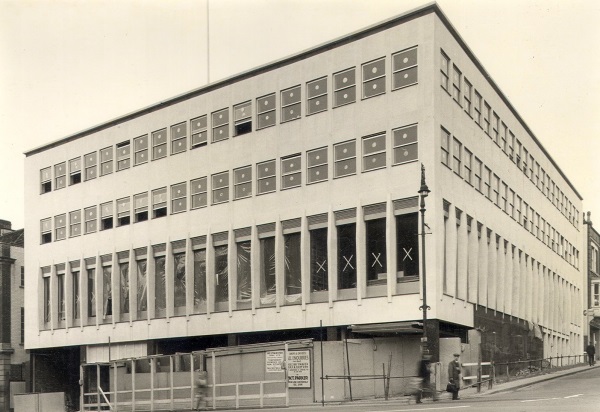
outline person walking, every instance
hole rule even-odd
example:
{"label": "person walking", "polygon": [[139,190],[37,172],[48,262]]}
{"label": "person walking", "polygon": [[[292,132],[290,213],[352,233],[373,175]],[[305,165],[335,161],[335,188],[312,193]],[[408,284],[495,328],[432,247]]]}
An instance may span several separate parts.
{"label": "person walking", "polygon": [[431,355],[426,353],[423,357],[419,362],[418,367],[418,375],[421,380],[420,383],[420,387],[415,393],[416,403],[422,403],[422,399],[425,392],[430,393],[434,401],[437,401],[437,393],[433,387],[431,381]]}
{"label": "person walking", "polygon": [[452,386],[449,391],[452,393],[452,400],[456,400],[460,399],[458,395],[460,388],[460,382],[461,366],[459,360],[460,354],[456,353],[454,355],[454,359],[449,363],[448,368],[448,373],[449,381]]}
{"label": "person walking", "polygon": [[593,366],[595,363],[595,347],[591,341],[586,348],[586,352],[588,356],[588,360],[589,366]]}

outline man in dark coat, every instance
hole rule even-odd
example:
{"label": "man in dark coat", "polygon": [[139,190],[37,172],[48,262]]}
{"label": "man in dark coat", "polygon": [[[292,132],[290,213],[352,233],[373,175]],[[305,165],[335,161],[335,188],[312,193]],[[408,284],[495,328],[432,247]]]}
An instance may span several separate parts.
{"label": "man in dark coat", "polygon": [[430,393],[434,401],[437,401],[437,393],[431,382],[431,354],[425,353],[422,358],[419,362],[418,367],[418,375],[421,379],[421,386],[419,391],[418,389],[415,395],[416,399],[416,403],[422,403],[421,399],[426,392]]}
{"label": "man in dark coat", "polygon": [[595,346],[590,342],[586,348],[586,350],[588,357],[589,366],[593,366],[595,363]]}
{"label": "man in dark coat", "polygon": [[454,386],[454,390],[452,392],[452,399],[457,400],[459,399],[458,395],[460,387],[460,382],[461,366],[459,360],[460,354],[456,353],[454,355],[454,360],[449,363],[448,368],[448,372],[449,382]]}

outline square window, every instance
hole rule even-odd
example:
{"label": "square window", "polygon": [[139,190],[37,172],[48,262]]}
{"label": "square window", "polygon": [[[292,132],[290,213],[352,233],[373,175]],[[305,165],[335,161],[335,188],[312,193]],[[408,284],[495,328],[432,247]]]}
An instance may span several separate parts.
{"label": "square window", "polygon": [[257,195],[273,192],[276,190],[276,160],[271,160],[261,163],[257,164]]}
{"label": "square window", "polygon": [[252,196],[252,166],[247,166],[234,170],[234,199],[240,199],[250,197]]}
{"label": "square window", "polygon": [[355,68],[350,68],[333,75],[333,108],[356,102],[356,77]]}
{"label": "square window", "polygon": [[363,84],[363,98],[368,98],[385,93],[386,81],[385,71],[386,65],[385,58],[381,58],[371,62],[363,64],[362,68]]}
{"label": "square window", "polygon": [[77,210],[69,213],[69,237],[75,237],[81,235],[81,210]]}
{"label": "square window", "polygon": [[41,193],[42,194],[50,192],[52,190],[51,173],[51,169],[52,168],[48,167],[40,170]]}
{"label": "square window", "polygon": [[208,116],[204,115],[190,120],[191,134],[191,149],[203,146],[207,144],[207,117]]}
{"label": "square window", "polygon": [[386,167],[386,134],[380,134],[375,136],[363,137],[362,141],[363,155],[363,172],[384,168]]}
{"label": "square window", "polygon": [[117,167],[117,171],[128,169],[130,166],[130,141],[125,141],[116,145],[116,153]]}
{"label": "square window", "polygon": [[202,177],[190,181],[191,207],[191,209],[195,209],[207,206],[207,177]]}
{"label": "square window", "polygon": [[134,210],[134,223],[136,223],[148,220],[148,192],[137,194],[133,196]]}
{"label": "square window", "polygon": [[167,133],[166,129],[163,129],[152,132],[152,160],[156,160],[167,156]]}
{"label": "square window", "polygon": [[417,84],[418,80],[418,70],[417,63],[418,59],[417,48],[415,47],[410,49],[402,51],[392,55],[392,90],[394,90]]}
{"label": "square window", "polygon": [[328,110],[328,102],[327,91],[328,93],[327,76],[319,79],[311,81],[306,84],[307,105],[307,115],[309,115]]}
{"label": "square window", "polygon": [[321,148],[309,151],[306,153],[307,165],[307,184],[315,183],[328,180],[328,158],[327,147],[323,147],[325,148]]}
{"label": "square window", "polygon": [[66,239],[66,220],[67,222],[66,214],[62,214],[54,217],[55,235],[55,241],[63,240]]}
{"label": "square window", "polygon": [[57,190],[66,187],[66,164],[67,163],[63,162],[54,166],[55,184],[55,190]]}
{"label": "square window", "polygon": [[81,183],[81,158],[77,157],[79,158],[71,159],[69,162],[69,185],[74,185],[80,183]]}
{"label": "square window", "polygon": [[92,233],[97,231],[97,206],[92,206],[84,209],[84,217],[85,225],[84,230],[86,234]]}
{"label": "square window", "polygon": [[416,124],[412,125],[406,126],[392,130],[393,138],[393,164],[396,165],[414,161],[418,159],[418,128]]}
{"label": "square window", "polygon": [[183,122],[178,124],[171,126],[171,155],[187,151],[187,122]]}
{"label": "square window", "polygon": [[107,147],[100,150],[100,175],[103,176],[113,173],[113,156],[114,156],[112,147]]}
{"label": "square window", "polygon": [[234,117],[234,136],[238,136],[252,132],[252,117],[253,117],[251,100],[237,105],[233,107]]}
{"label": "square window", "polygon": [[97,152],[93,152],[85,155],[84,158],[85,176],[85,180],[88,181],[97,178]]}
{"label": "square window", "polygon": [[261,129],[272,126],[276,124],[276,101],[275,92],[266,96],[261,97],[256,99],[257,115],[257,129]]}
{"label": "square window", "polygon": [[167,215],[167,187],[156,189],[152,191],[153,219],[163,217]]}
{"label": "square window", "polygon": [[281,91],[281,123],[286,122],[298,119],[301,117],[301,86],[300,85]]}
{"label": "square window", "polygon": [[100,205],[101,230],[113,229],[113,201],[107,202]]}
{"label": "square window", "polygon": [[229,109],[225,108],[213,113],[212,114],[212,141],[216,142],[228,139],[229,137]]}
{"label": "square window", "polygon": [[171,186],[171,213],[173,214],[181,212],[185,212],[187,209],[187,182],[183,182]]}
{"label": "square window", "polygon": [[136,138],[133,140],[134,148],[134,166],[148,162],[148,136],[144,135]]}
{"label": "square window", "polygon": [[334,178],[342,177],[356,174],[356,140],[351,140],[334,145]]}
{"label": "square window", "polygon": [[217,174],[212,175],[211,179],[212,181],[212,204],[217,204],[227,202],[229,201],[229,172],[225,171]]}
{"label": "square window", "polygon": [[117,200],[117,226],[122,226],[130,224],[130,197],[125,197],[127,198],[122,198]]}
{"label": "square window", "polygon": [[301,184],[301,157],[300,153],[295,155],[289,156],[281,159],[281,188],[282,190],[300,186]]}

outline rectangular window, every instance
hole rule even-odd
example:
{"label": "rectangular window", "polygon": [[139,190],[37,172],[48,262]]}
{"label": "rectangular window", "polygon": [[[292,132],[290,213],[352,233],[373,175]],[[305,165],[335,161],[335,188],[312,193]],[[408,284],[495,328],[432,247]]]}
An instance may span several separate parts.
{"label": "rectangular window", "polygon": [[114,156],[112,147],[107,147],[100,150],[100,175],[103,176],[113,173],[113,158]]}
{"label": "rectangular window", "polygon": [[185,212],[187,209],[187,182],[183,182],[171,186],[171,213],[173,214],[181,212]]}
{"label": "rectangular window", "polygon": [[500,146],[504,153],[508,154],[507,143],[507,126],[502,122],[501,121],[500,140],[501,138]]}
{"label": "rectangular window", "polygon": [[80,183],[81,183],[82,179],[81,168],[81,159],[82,158],[78,157],[77,158],[69,160],[69,185],[74,185]]}
{"label": "rectangular window", "polygon": [[393,142],[393,165],[396,165],[418,160],[418,128],[416,124],[399,128],[392,130]]}
{"label": "rectangular window", "polygon": [[311,292],[326,291],[328,290],[328,275],[327,256],[328,252],[327,233],[327,227],[315,229],[309,231],[310,237],[310,264]]}
{"label": "rectangular window", "polygon": [[212,142],[216,142],[228,139],[229,137],[229,109],[225,108],[213,113],[212,114]]}
{"label": "rectangular window", "polygon": [[207,206],[207,177],[202,177],[190,181],[191,209],[195,209]]}
{"label": "rectangular window", "polygon": [[72,274],[72,312],[73,319],[80,319],[80,307],[81,307],[79,290],[80,276],[80,271],[73,271]]}
{"label": "rectangular window", "polygon": [[228,285],[229,285],[228,272],[228,245],[222,245],[220,246],[215,246],[214,249],[215,259],[214,263],[215,283],[215,302],[228,302],[229,298]]}
{"label": "rectangular window", "polygon": [[147,163],[149,158],[148,153],[148,135],[144,135],[133,139],[134,153],[134,166],[145,163]]}
{"label": "rectangular window", "polygon": [[43,320],[45,324],[49,323],[51,320],[51,299],[50,282],[50,278],[49,274],[44,274],[42,279],[43,285],[43,297],[44,301],[43,306]]}
{"label": "rectangular window", "polygon": [[590,268],[593,273],[598,273],[599,255],[599,250],[593,245],[591,245],[591,263]]}
{"label": "rectangular window", "polygon": [[155,312],[157,317],[164,317],[166,308],[166,260],[165,256],[154,256],[155,274]]}
{"label": "rectangular window", "polygon": [[174,307],[178,308],[186,306],[186,292],[185,269],[186,252],[180,253],[173,253],[173,267],[174,265],[173,279]]}
{"label": "rectangular window", "polygon": [[224,203],[229,201],[229,172],[225,171],[217,174],[212,175],[212,204]]}
{"label": "rectangular window", "polygon": [[492,180],[491,174],[491,170],[487,167],[485,167],[484,172],[484,183],[485,187],[484,194],[487,198],[491,200],[491,183],[492,185],[491,178]]}
{"label": "rectangular window", "polygon": [[25,271],[24,266],[21,266],[20,271],[20,286],[24,286],[25,275]]}
{"label": "rectangular window", "polygon": [[171,155],[177,154],[183,152],[187,151],[187,122],[183,122],[178,124],[171,126]]}
{"label": "rectangular window", "polygon": [[396,216],[396,245],[397,267],[397,279],[399,280],[406,277],[419,275],[419,261],[418,222],[418,213],[410,213]]}
{"label": "rectangular window", "polygon": [[69,237],[75,237],[81,235],[81,210],[77,210],[69,213]]}
{"label": "rectangular window", "polygon": [[521,219],[522,207],[522,200],[520,196],[516,195],[516,221],[520,224],[522,223]]}
{"label": "rectangular window", "polygon": [[471,112],[472,100],[472,86],[470,82],[468,81],[466,77],[464,79],[464,89],[463,93],[464,107],[465,112],[470,116],[472,116]]}
{"label": "rectangular window", "polygon": [[486,134],[490,135],[490,130],[491,112],[491,108],[487,102],[484,102],[484,107],[483,118],[484,122],[483,127]]}
{"label": "rectangular window", "polygon": [[467,183],[472,184],[472,154],[469,150],[465,148],[464,151],[465,156],[464,161],[464,179],[465,179]]}
{"label": "rectangular window", "polygon": [[523,202],[523,226],[525,230],[529,230],[528,218],[529,214],[529,208],[527,203],[525,202]]}
{"label": "rectangular window", "polygon": [[300,85],[281,91],[281,123],[290,121],[295,120],[301,117],[301,86]]}
{"label": "rectangular window", "polygon": [[122,226],[130,224],[130,197],[125,197],[127,198],[117,199],[117,226]]}
{"label": "rectangular window", "polygon": [[514,151],[515,145],[515,138],[514,134],[510,131],[509,130],[508,141],[508,154],[512,162],[515,162],[515,155]]}
{"label": "rectangular window", "polygon": [[207,144],[207,115],[203,115],[190,120],[191,136],[191,149],[203,146]]}
{"label": "rectangular window", "polygon": [[379,134],[379,135],[364,137],[362,138],[363,160],[363,172],[384,168],[386,167],[386,134]]}
{"label": "rectangular window", "polygon": [[297,187],[301,185],[301,154],[296,154],[281,159],[281,190]]}
{"label": "rectangular window", "polygon": [[355,68],[351,68],[340,72],[333,74],[333,108],[356,102],[356,93]]}
{"label": "rectangular window", "polygon": [[384,281],[387,277],[386,248],[386,218],[380,218],[365,221],[366,249],[366,265],[367,285],[372,285],[380,283],[380,281]]}
{"label": "rectangular window", "polygon": [[117,144],[116,147],[117,171],[128,169],[130,166],[130,153],[131,149],[130,145],[130,141],[125,141]]}
{"label": "rectangular window", "polygon": [[107,317],[112,316],[112,286],[111,282],[112,276],[112,266],[102,266],[102,306],[103,320],[107,320]]}
{"label": "rectangular window", "polygon": [[24,343],[25,327],[25,320],[24,309],[22,306],[20,309],[20,343],[22,344]]}
{"label": "rectangular window", "polygon": [[251,302],[252,296],[251,269],[251,240],[238,242],[236,243],[237,259],[237,285],[236,298],[239,303],[247,302]]}
{"label": "rectangular window", "polygon": [[113,221],[113,201],[107,202],[100,205],[101,230],[112,229],[114,224]]}
{"label": "rectangular window", "polygon": [[261,305],[271,304],[275,303],[276,283],[275,262],[275,237],[265,237],[260,239],[261,276],[260,281],[260,289]]}
{"label": "rectangular window", "polygon": [[145,311],[147,311],[147,259],[136,260],[137,270],[137,289],[136,293],[138,312],[138,317],[141,317]]}
{"label": "rectangular window", "polygon": [[509,206],[508,213],[514,220],[515,218],[515,192],[511,189],[509,189]]}
{"label": "rectangular window", "polygon": [[300,233],[284,234],[284,259],[285,263],[284,268],[284,276],[285,284],[284,289],[287,302],[294,302],[300,298],[302,289],[301,266],[301,237]]}
{"label": "rectangular window", "polygon": [[66,187],[66,164],[67,163],[63,162],[54,166],[55,184],[55,190],[57,190]]}
{"label": "rectangular window", "polygon": [[416,47],[402,51],[392,55],[392,90],[394,90],[412,85],[417,84],[418,80],[418,72],[417,68],[418,60],[417,48]]}
{"label": "rectangular window", "polygon": [[519,140],[517,139],[515,139],[516,144],[515,147],[515,162],[518,168],[520,169],[521,167],[521,152],[522,146]]}
{"label": "rectangular window", "polygon": [[368,98],[385,93],[386,83],[385,69],[386,65],[385,58],[381,58],[362,65],[363,95],[363,99]]}
{"label": "rectangular window", "polygon": [[307,107],[307,115],[309,115],[328,110],[328,101],[327,97],[328,85],[328,80],[327,76],[322,78],[311,81],[306,83]]}
{"label": "rectangular window", "polygon": [[527,161],[528,163],[529,157],[528,151],[523,145],[522,150],[522,169],[524,174],[528,177],[529,177],[528,172],[528,166]]}
{"label": "rectangular window", "polygon": [[167,156],[167,133],[166,129],[163,129],[155,131],[151,133],[152,141],[152,160],[156,160]]}
{"label": "rectangular window", "polygon": [[356,268],[356,223],[351,223],[337,226],[338,248],[338,289],[345,289],[356,288],[357,273]]}
{"label": "rectangular window", "polygon": [[592,285],[592,306],[595,307],[599,307],[600,305],[600,282],[593,282]]}
{"label": "rectangular window", "polygon": [[198,249],[193,251],[194,255],[194,307],[196,312],[205,311],[207,298],[206,287],[206,249]]}
{"label": "rectangular window", "polygon": [[85,155],[84,158],[85,176],[85,180],[88,181],[97,178],[97,152],[93,152]]}
{"label": "rectangular window", "polygon": [[499,126],[500,121],[498,116],[497,116],[495,112],[493,112],[492,117],[492,136],[491,136],[494,143],[500,147]]}
{"label": "rectangular window", "polygon": [[481,126],[481,106],[482,98],[480,94],[476,91],[474,93],[474,119],[477,125]]}
{"label": "rectangular window", "polygon": [[317,149],[306,152],[307,166],[307,184],[318,183],[316,182],[326,181],[328,178],[328,148],[326,147]]}
{"label": "rectangular window", "polygon": [[156,189],[152,191],[152,200],[153,214],[152,218],[154,219],[166,216],[167,214],[167,187]]}
{"label": "rectangular window", "polygon": [[55,237],[55,241],[63,240],[66,239],[66,214],[62,214],[54,217]]}
{"label": "rectangular window", "polygon": [[92,206],[84,209],[85,234],[92,233],[97,231],[97,206]]}
{"label": "rectangular window", "polygon": [[482,168],[482,164],[481,160],[476,157],[475,156],[474,169],[474,174],[475,178],[474,179],[474,186],[480,193],[481,191]]}
{"label": "rectangular window", "polygon": [[334,145],[334,178],[342,177],[356,174],[356,140],[351,140]]}
{"label": "rectangular window", "polygon": [[441,73],[441,85],[443,89],[450,93],[449,88],[449,65],[450,59],[445,55],[443,51],[441,51],[440,69]]}
{"label": "rectangular window", "polygon": [[502,182],[501,194],[502,202],[501,201],[502,210],[506,213],[508,213],[508,187],[506,183]]}
{"label": "rectangular window", "polygon": [[134,223],[146,221],[148,220],[148,191],[143,193],[137,194],[133,196],[134,208]]}
{"label": "rectangular window", "polygon": [[257,129],[261,129],[272,126],[276,125],[276,99],[275,92],[271,94],[267,95],[256,99],[257,115]]}
{"label": "rectangular window", "polygon": [[240,199],[250,197],[252,196],[252,166],[248,166],[240,168],[234,170],[234,199]]}
{"label": "rectangular window", "polygon": [[234,136],[238,136],[252,132],[252,117],[253,117],[251,100],[237,105],[233,107],[234,119]]}
{"label": "rectangular window", "polygon": [[261,163],[257,164],[257,195],[273,192],[276,190],[276,160],[271,160]]}
{"label": "rectangular window", "polygon": [[40,176],[41,188],[40,193],[42,194],[50,192],[52,189],[52,184],[51,169],[52,168],[49,167],[42,169],[40,171]]}
{"label": "rectangular window", "polygon": [[462,177],[462,145],[460,141],[454,137],[453,142],[453,169],[454,171],[458,176]]}
{"label": "rectangular window", "polygon": [[57,309],[58,321],[65,321],[65,273],[57,273],[56,280],[57,278]]}
{"label": "rectangular window", "polygon": [[454,100],[460,105],[461,103],[461,93],[462,87],[461,83],[462,79],[462,74],[460,70],[458,69],[456,65],[453,65],[453,88],[452,95]]}
{"label": "rectangular window", "polygon": [[494,196],[493,201],[496,206],[500,207],[500,198],[499,194],[500,190],[500,180],[498,176],[494,174],[493,177],[493,186]]}
{"label": "rectangular window", "polygon": [[119,270],[120,298],[120,314],[129,314],[129,291],[130,287],[129,278],[129,262],[120,262],[118,268],[119,266]]}
{"label": "rectangular window", "polygon": [[95,268],[88,268],[87,271],[87,317],[96,317],[96,303],[95,272],[96,272]]}
{"label": "rectangular window", "polygon": [[444,129],[442,127],[441,132],[441,150],[442,158],[441,160],[443,164],[449,167],[450,167],[450,133]]}

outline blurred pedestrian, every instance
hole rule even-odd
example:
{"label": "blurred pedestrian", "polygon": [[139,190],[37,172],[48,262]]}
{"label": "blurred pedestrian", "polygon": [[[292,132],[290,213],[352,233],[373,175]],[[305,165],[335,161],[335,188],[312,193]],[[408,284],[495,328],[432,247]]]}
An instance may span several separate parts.
{"label": "blurred pedestrian", "polygon": [[422,399],[426,393],[430,394],[434,401],[437,401],[437,393],[431,382],[431,355],[427,353],[424,353],[423,358],[419,361],[418,368],[418,375],[420,379],[420,388],[415,393],[416,403],[422,403]]}
{"label": "blurred pedestrian", "polygon": [[588,360],[589,366],[593,366],[595,363],[595,347],[591,341],[586,348],[586,352],[588,356]]}
{"label": "blurred pedestrian", "polygon": [[460,382],[461,366],[459,360],[460,354],[456,353],[454,355],[454,359],[449,363],[448,368],[448,374],[449,380],[448,391],[452,393],[452,400],[456,400],[460,399],[458,395],[460,388]]}

